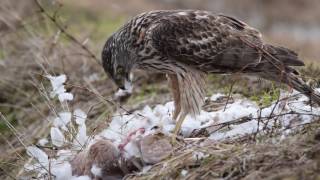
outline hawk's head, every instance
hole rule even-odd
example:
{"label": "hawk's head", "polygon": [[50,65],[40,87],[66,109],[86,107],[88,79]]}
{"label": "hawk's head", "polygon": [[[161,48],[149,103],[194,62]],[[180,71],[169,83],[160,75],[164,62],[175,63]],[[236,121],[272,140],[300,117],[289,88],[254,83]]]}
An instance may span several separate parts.
{"label": "hawk's head", "polygon": [[102,60],[104,69],[106,72],[113,80],[120,89],[127,89],[130,87],[131,83],[130,73],[133,65],[132,62],[132,58],[129,54],[129,52],[125,46],[126,42],[122,42],[117,39],[116,35],[112,35],[107,41],[102,52]]}

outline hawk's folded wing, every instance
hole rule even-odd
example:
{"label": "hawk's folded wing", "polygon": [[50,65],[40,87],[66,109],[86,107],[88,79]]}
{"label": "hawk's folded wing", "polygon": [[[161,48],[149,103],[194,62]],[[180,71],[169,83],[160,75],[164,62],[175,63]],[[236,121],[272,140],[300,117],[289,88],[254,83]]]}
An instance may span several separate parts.
{"label": "hawk's folded wing", "polygon": [[261,55],[255,46],[262,47],[261,34],[256,30],[250,27],[244,23],[231,17],[213,14],[208,12],[196,12],[182,11],[164,17],[157,20],[156,25],[151,30],[150,36],[153,45],[162,55],[179,62],[196,68],[208,72],[226,73],[240,70],[244,67],[254,65],[261,60]]}

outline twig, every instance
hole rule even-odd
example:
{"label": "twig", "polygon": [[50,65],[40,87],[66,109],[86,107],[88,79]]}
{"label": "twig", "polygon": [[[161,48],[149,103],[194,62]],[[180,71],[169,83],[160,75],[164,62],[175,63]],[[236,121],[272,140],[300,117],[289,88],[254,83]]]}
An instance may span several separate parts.
{"label": "twig", "polygon": [[226,110],[227,105],[229,102],[233,88],[233,87],[235,83],[235,81],[231,83],[233,84],[230,85],[230,87],[227,99],[226,103],[224,107],[223,112]]}
{"label": "twig", "polygon": [[258,133],[259,133],[260,125],[262,110],[260,107],[259,111],[259,115],[257,121],[258,121],[257,126],[257,130],[254,134],[254,138],[255,140]]}
{"label": "twig", "polygon": [[[263,117],[259,116],[255,118],[255,117],[246,116],[235,119],[227,122],[215,124],[206,126],[200,129],[206,129],[210,127],[223,126],[218,129],[218,130],[224,127],[230,126],[231,125],[235,125],[247,122],[252,120],[267,119],[288,115],[308,115],[318,117],[320,117],[320,115],[309,113],[300,113],[291,111],[291,112],[284,113],[276,115],[268,116]],[[217,131],[216,129],[215,131]],[[210,133],[211,135],[211,132]]]}
{"label": "twig", "polygon": [[48,19],[52,21],[55,26],[59,29],[62,34],[63,34],[69,39],[80,47],[89,54],[89,55],[97,64],[101,65],[101,63],[100,61],[92,51],[91,51],[82,43],[74,37],[74,36],[67,32],[63,25],[62,25],[57,21],[56,16],[57,12],[56,11],[54,16],[50,15],[40,3],[39,0],[34,0],[35,3],[38,7],[41,13],[45,15]]}

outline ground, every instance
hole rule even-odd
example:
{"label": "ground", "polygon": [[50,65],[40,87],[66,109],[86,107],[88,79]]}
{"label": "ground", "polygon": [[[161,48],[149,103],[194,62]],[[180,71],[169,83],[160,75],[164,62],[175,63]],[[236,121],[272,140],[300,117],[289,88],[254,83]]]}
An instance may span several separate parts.
{"label": "ground", "polygon": [[[152,9],[187,8],[212,9],[235,15],[243,20],[252,24],[263,32],[265,38],[269,42],[288,46],[301,54],[302,59],[309,65],[305,68],[300,70],[307,81],[315,87],[319,85],[319,79],[318,27],[317,21],[319,14],[317,3],[300,1],[294,1],[289,7],[285,3],[276,5],[282,7],[283,13],[272,13],[275,5],[273,1],[269,4],[253,3],[249,0],[243,5],[232,4],[228,1],[224,4],[217,4],[207,1],[199,3],[176,1],[139,1],[135,3],[128,1],[107,1],[92,3],[82,0],[76,1],[40,1],[52,16],[56,14],[56,21],[66,29],[67,35],[58,28],[55,23],[38,10],[37,6],[31,1],[16,3],[12,1],[1,1],[0,46],[0,172],[1,179],[21,178],[26,175],[24,164],[31,161],[30,157],[26,155],[26,147],[36,143],[44,137],[49,137],[52,120],[58,111],[81,108],[88,116],[86,123],[87,132],[89,136],[98,134],[108,127],[118,108],[111,103],[113,96],[117,89],[104,73],[102,68],[93,59],[89,58],[87,52],[70,38],[69,34],[99,58],[100,51],[107,37],[131,16],[143,11]],[[316,153],[319,149],[319,121],[314,121],[297,129],[283,139],[281,133],[267,133],[257,137],[247,136],[241,138],[210,143],[199,150],[206,152],[209,156],[195,162],[187,158],[178,158],[191,156],[189,146],[183,146],[171,157],[158,165],[153,167],[144,175],[131,175],[127,178],[176,177],[183,179],[201,176],[205,179],[222,177],[233,179],[245,178],[250,179],[315,179],[319,178],[319,157]],[[207,97],[217,93],[229,94],[231,85],[236,82],[231,91],[232,97],[236,97],[240,94],[241,99],[248,99],[256,103],[260,107],[268,106],[275,102],[280,94],[279,85],[251,77],[225,76],[217,76],[209,75],[208,80]],[[159,104],[164,104],[172,99],[165,78],[161,75],[151,75],[144,72],[137,72],[134,91],[131,97],[122,103],[124,108],[130,111],[141,110],[147,105],[153,108]],[[67,80],[65,84],[67,92],[71,92],[75,97],[67,105],[49,97],[51,89],[50,82],[44,75],[56,75],[67,74]],[[203,109],[217,111],[226,105],[226,98],[212,104],[208,104]],[[299,11],[301,16],[292,15]],[[239,13],[235,7],[242,9]],[[286,86],[282,90],[289,90]],[[280,24],[285,26],[276,26]]]}

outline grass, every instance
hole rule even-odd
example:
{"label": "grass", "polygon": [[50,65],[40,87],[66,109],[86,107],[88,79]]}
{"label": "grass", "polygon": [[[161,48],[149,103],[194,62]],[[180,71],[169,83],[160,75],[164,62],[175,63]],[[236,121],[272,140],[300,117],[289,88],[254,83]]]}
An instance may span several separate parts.
{"label": "grass", "polygon": [[[58,40],[52,51],[48,50],[56,34],[57,30],[48,19],[25,24],[24,28],[1,39],[6,46],[0,50],[0,62],[8,58],[13,63],[4,69],[0,69],[0,90],[0,102],[6,106],[0,106],[0,111],[4,114],[11,124],[16,127],[27,145],[35,142],[37,138],[45,136],[47,132],[34,130],[41,126],[45,127],[49,124],[44,120],[51,115],[47,102],[32,83],[46,87],[47,83],[41,78],[43,71],[38,65],[44,66],[49,72],[58,73],[67,73],[71,83],[87,87],[93,86],[104,97],[111,97],[113,90],[109,80],[101,69],[82,56],[73,55],[82,52],[67,39],[63,37]],[[259,144],[248,140],[236,142],[227,142],[217,143],[210,146],[192,150],[199,150],[208,152],[210,156],[198,162],[193,162],[186,148],[158,166],[153,167],[148,175],[140,176],[132,176],[133,179],[146,179],[151,177],[164,178],[186,178],[181,176],[181,169],[188,169],[188,177],[195,177],[199,176],[216,178],[227,177],[241,178],[257,171],[264,177],[269,173],[276,176],[282,174],[279,172],[273,173],[271,167],[276,162],[293,163],[292,169],[300,169],[296,164],[295,155],[307,156],[307,160],[311,161],[310,165],[303,161],[301,167],[309,168],[310,172],[316,174],[311,167],[319,158],[312,150],[317,149],[319,143],[312,138],[320,124],[315,124],[299,132],[282,145],[269,143],[267,137],[261,137]],[[60,22],[68,25],[66,30],[82,41],[89,38],[87,46],[98,54],[107,37],[124,23],[128,19],[126,15],[113,17],[111,12],[104,12],[75,6],[67,3],[59,11]],[[246,78],[236,79],[238,77],[209,75],[208,80],[208,95],[218,92],[229,93],[230,83],[236,81],[233,92],[242,94],[263,106],[269,105],[278,98],[280,90],[275,86],[267,82],[252,81]],[[104,129],[100,126],[108,126],[108,116],[112,115],[114,108],[102,103],[97,96],[70,86],[70,91],[77,92],[76,103],[69,105],[73,107],[78,105],[87,110],[99,103],[89,115],[91,129]],[[144,78],[136,91],[126,104],[130,109],[138,104],[145,104],[152,105],[165,100],[169,93],[166,83],[162,80],[150,84],[150,78]],[[1,137],[0,162],[10,162],[10,164],[0,163],[0,168],[11,174],[17,174],[23,166],[24,160],[6,154],[9,148]],[[0,135],[15,145],[9,151],[23,153],[24,149],[15,139],[4,123],[0,120]],[[300,71],[307,78],[319,84],[320,70],[319,66],[311,64]],[[98,73],[99,80],[89,84],[82,79],[89,76],[93,72]],[[36,18],[42,19],[37,15],[24,18],[24,22],[32,22]],[[290,167],[283,164],[276,166],[285,173]],[[47,4],[46,6],[50,12],[54,13],[56,7],[52,8]],[[0,169],[0,179],[8,178]],[[281,155],[278,157],[267,154],[271,152]],[[264,160],[263,156],[270,157],[270,161]],[[245,170],[240,168],[246,162]],[[57,102],[51,102],[53,106],[57,106]],[[289,177],[300,172],[295,171]],[[14,108],[10,105],[18,106],[20,108]],[[40,47],[32,45],[37,43]],[[29,134],[35,134],[34,138]],[[300,151],[306,153],[301,155]],[[164,168],[164,163],[168,165]]]}
{"label": "grass", "polygon": [[113,16],[107,12],[97,12],[91,9],[80,7],[76,7],[70,4],[66,4],[59,10],[59,14],[61,17],[61,21],[68,25],[68,31],[72,34],[85,34],[90,35],[85,38],[89,38],[94,43],[98,43],[105,42],[108,36],[109,36],[117,29],[124,24],[127,18],[124,16],[111,17]]}
{"label": "grass", "polygon": [[[1,110],[0,112],[5,112],[3,113],[7,115],[6,117],[9,122],[14,126],[17,126],[18,125],[18,121],[16,115],[16,113],[15,112],[7,113],[6,112]],[[10,134],[12,133],[8,127],[7,124],[2,121],[0,123],[0,133],[5,134]]]}
{"label": "grass", "polygon": [[[26,145],[35,143],[39,137],[45,137],[48,132],[40,129],[48,127],[47,117],[53,115],[50,108],[54,108],[58,107],[58,102],[47,102],[43,95],[38,91],[42,86],[46,88],[48,84],[47,80],[43,77],[44,69],[50,73],[56,74],[67,73],[69,79],[75,79],[69,82],[88,86],[88,83],[84,82],[83,77],[88,77],[95,71],[101,79],[93,83],[93,88],[100,88],[99,92],[105,97],[111,96],[112,91],[109,80],[105,78],[105,73],[90,60],[78,54],[84,53],[73,44],[66,38],[62,37],[57,39],[55,45],[53,42],[57,34],[57,30],[49,20],[39,14],[30,16],[23,17],[24,25],[16,31],[8,33],[1,40],[1,44],[7,44],[0,51],[0,61],[6,62],[6,68],[0,67],[0,110],[8,121],[16,128]],[[61,22],[68,24],[67,31],[74,35],[82,41],[86,38],[90,38],[88,46],[96,52],[100,51],[102,44],[111,33],[122,24],[125,19],[124,17],[112,18],[107,15],[98,15],[93,11],[87,11],[83,9],[79,11],[71,6],[64,6],[59,13],[61,17]],[[0,150],[0,179],[8,179],[10,174],[15,177],[21,170],[25,162],[24,155],[24,147],[17,140],[13,133],[0,118],[0,141],[1,145]],[[111,113],[113,108],[107,107],[103,104],[94,108],[91,114],[97,121],[90,124],[91,130],[105,124],[106,117]],[[93,105],[102,101],[96,96],[84,91],[70,87],[69,90],[74,91],[78,91],[77,104],[83,102],[82,109],[87,110]],[[19,152],[20,156],[9,157],[7,152]],[[52,13],[54,10],[47,9]],[[9,141],[12,145],[10,148]]]}
{"label": "grass", "polygon": [[[249,137],[231,141],[208,143],[202,146],[186,146],[180,147],[179,151],[175,151],[171,157],[164,161],[154,166],[146,173],[142,175],[135,175],[129,176],[129,179],[183,179],[237,179],[288,179],[292,180],[299,179],[320,179],[320,174],[318,170],[320,157],[317,153],[320,147],[319,134],[318,128],[320,127],[319,122],[303,127],[284,140],[280,140],[280,136],[274,136],[272,140],[265,135],[258,144]],[[203,159],[193,159],[193,152],[203,152],[210,155]],[[182,170],[187,170],[187,173],[184,177],[181,173]]]}
{"label": "grass", "polygon": [[258,94],[254,94],[250,96],[249,95],[249,99],[256,102],[262,107],[269,106],[279,98],[280,94],[280,89],[276,87],[275,86],[273,82],[272,85],[271,90],[266,90],[260,91],[262,92]]}
{"label": "grass", "polygon": [[272,82],[267,82],[269,81],[259,79],[255,81],[255,78],[248,79],[247,77],[237,77],[236,80],[233,76],[213,75],[208,75],[208,95],[219,92],[223,93],[227,95],[230,93],[230,89],[232,84],[234,84],[232,88],[232,94],[239,94],[243,95],[251,100],[255,101],[256,103],[262,107],[266,106],[271,105],[271,103],[277,100],[280,94],[280,88],[286,89],[286,87],[282,85],[280,86]]}
{"label": "grass", "polygon": [[158,96],[160,96],[164,94],[168,94],[169,92],[168,88],[164,88],[164,87],[156,83],[154,84],[145,84],[141,86],[143,87],[139,87],[139,89],[137,93],[133,94],[133,96],[129,99],[128,104],[129,105],[138,104],[142,102],[144,100],[149,99],[153,99]]}

